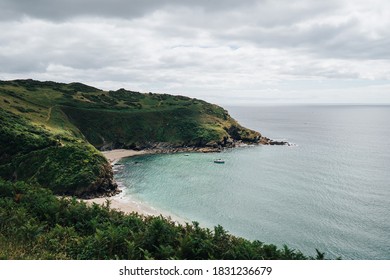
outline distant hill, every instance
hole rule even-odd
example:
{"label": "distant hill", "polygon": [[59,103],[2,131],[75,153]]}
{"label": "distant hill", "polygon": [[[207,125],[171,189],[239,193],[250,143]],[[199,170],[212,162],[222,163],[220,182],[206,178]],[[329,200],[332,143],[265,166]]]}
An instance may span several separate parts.
{"label": "distant hill", "polygon": [[41,185],[48,187],[58,194],[86,196],[115,193],[116,186],[112,178],[112,170],[110,165],[97,149],[125,148],[142,149],[161,147],[168,149],[188,147],[206,148],[212,150],[234,146],[238,141],[246,143],[269,143],[269,139],[262,137],[260,133],[242,127],[222,108],[204,101],[181,96],[175,96],[166,94],[142,93],[122,89],[115,91],[105,91],[79,83],[69,83],[43,82],[31,80],[16,80],[12,81],[0,81],[0,177],[10,180],[20,180],[37,182]]}

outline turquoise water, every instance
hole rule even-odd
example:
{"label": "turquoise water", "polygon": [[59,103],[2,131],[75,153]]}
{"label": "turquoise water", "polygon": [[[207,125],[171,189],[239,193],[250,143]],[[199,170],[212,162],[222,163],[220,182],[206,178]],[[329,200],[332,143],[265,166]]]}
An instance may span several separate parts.
{"label": "turquoise water", "polygon": [[[297,145],[292,147],[282,146],[268,146],[246,147],[227,150],[220,154],[196,154],[151,155],[121,160],[125,167],[115,178],[125,186],[125,195],[129,195],[182,218],[199,221],[203,226],[212,227],[219,224],[232,233],[252,240],[257,239],[264,242],[280,245],[286,244],[310,255],[315,255],[315,248],[325,252],[327,257],[341,257],[345,259],[390,259],[390,125],[390,106],[277,106],[273,107],[228,107],[230,114],[242,124],[256,130],[273,139],[284,139]],[[213,164],[214,158],[224,158],[225,164]]]}

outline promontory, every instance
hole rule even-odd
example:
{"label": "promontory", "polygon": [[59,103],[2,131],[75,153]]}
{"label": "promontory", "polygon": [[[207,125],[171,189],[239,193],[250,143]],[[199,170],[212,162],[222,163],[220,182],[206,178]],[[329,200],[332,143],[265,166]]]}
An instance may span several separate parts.
{"label": "promontory", "polygon": [[33,182],[49,188],[56,194],[89,197],[114,194],[117,190],[110,164],[100,151],[119,148],[142,150],[147,149],[159,149],[163,151],[179,151],[183,150],[206,151],[216,151],[242,143],[251,144],[276,144],[258,132],[243,127],[221,107],[196,99],[165,94],[143,93],[121,89],[114,91],[106,91],[79,83],[42,82],[33,80],[15,80],[13,81],[0,81],[0,177],[8,180]]}

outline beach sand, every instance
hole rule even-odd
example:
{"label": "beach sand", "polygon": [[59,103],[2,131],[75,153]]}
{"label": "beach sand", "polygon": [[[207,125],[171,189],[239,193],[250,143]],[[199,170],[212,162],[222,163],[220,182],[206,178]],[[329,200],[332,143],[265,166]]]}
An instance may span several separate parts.
{"label": "beach sand", "polygon": [[[161,215],[174,221],[183,224],[189,222],[184,219],[171,214],[155,208],[145,203],[135,199],[132,197],[126,197],[121,193],[111,197],[104,197],[100,198],[88,199],[82,200],[87,203],[91,205],[94,203],[101,205],[105,204],[107,200],[110,201],[110,208],[118,210],[127,213],[137,212],[138,214],[148,216],[159,216]],[[141,151],[121,149],[106,151],[102,153],[110,162],[112,165],[118,162],[120,159],[133,156],[147,154],[145,151]]]}
{"label": "beach sand", "polygon": [[110,202],[110,208],[129,214],[135,212],[141,215],[148,216],[162,216],[178,223],[184,224],[188,221],[183,218],[179,217],[155,208],[147,204],[132,198],[124,197],[119,194],[115,196],[111,197],[106,197],[83,200],[85,202],[91,205],[94,203],[101,205],[105,204],[107,200]]}
{"label": "beach sand", "polygon": [[120,160],[122,158],[128,157],[145,154],[145,152],[144,151],[140,151],[123,149],[115,149],[117,150],[106,151],[102,152],[105,157],[113,164]]}

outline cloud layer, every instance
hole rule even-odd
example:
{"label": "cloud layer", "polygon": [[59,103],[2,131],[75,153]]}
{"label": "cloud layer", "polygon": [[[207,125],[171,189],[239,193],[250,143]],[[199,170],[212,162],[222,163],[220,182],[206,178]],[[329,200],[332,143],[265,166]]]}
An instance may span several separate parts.
{"label": "cloud layer", "polygon": [[133,90],[163,92],[188,95],[219,103],[294,102],[390,102],[389,92],[390,86],[390,4],[386,1],[311,1],[307,0],[287,1],[280,0],[244,1],[143,1],[139,0],[127,1],[80,0],[54,1],[46,0],[26,1],[0,0],[0,79],[29,78],[69,82],[80,81],[107,89],[125,87]]}

